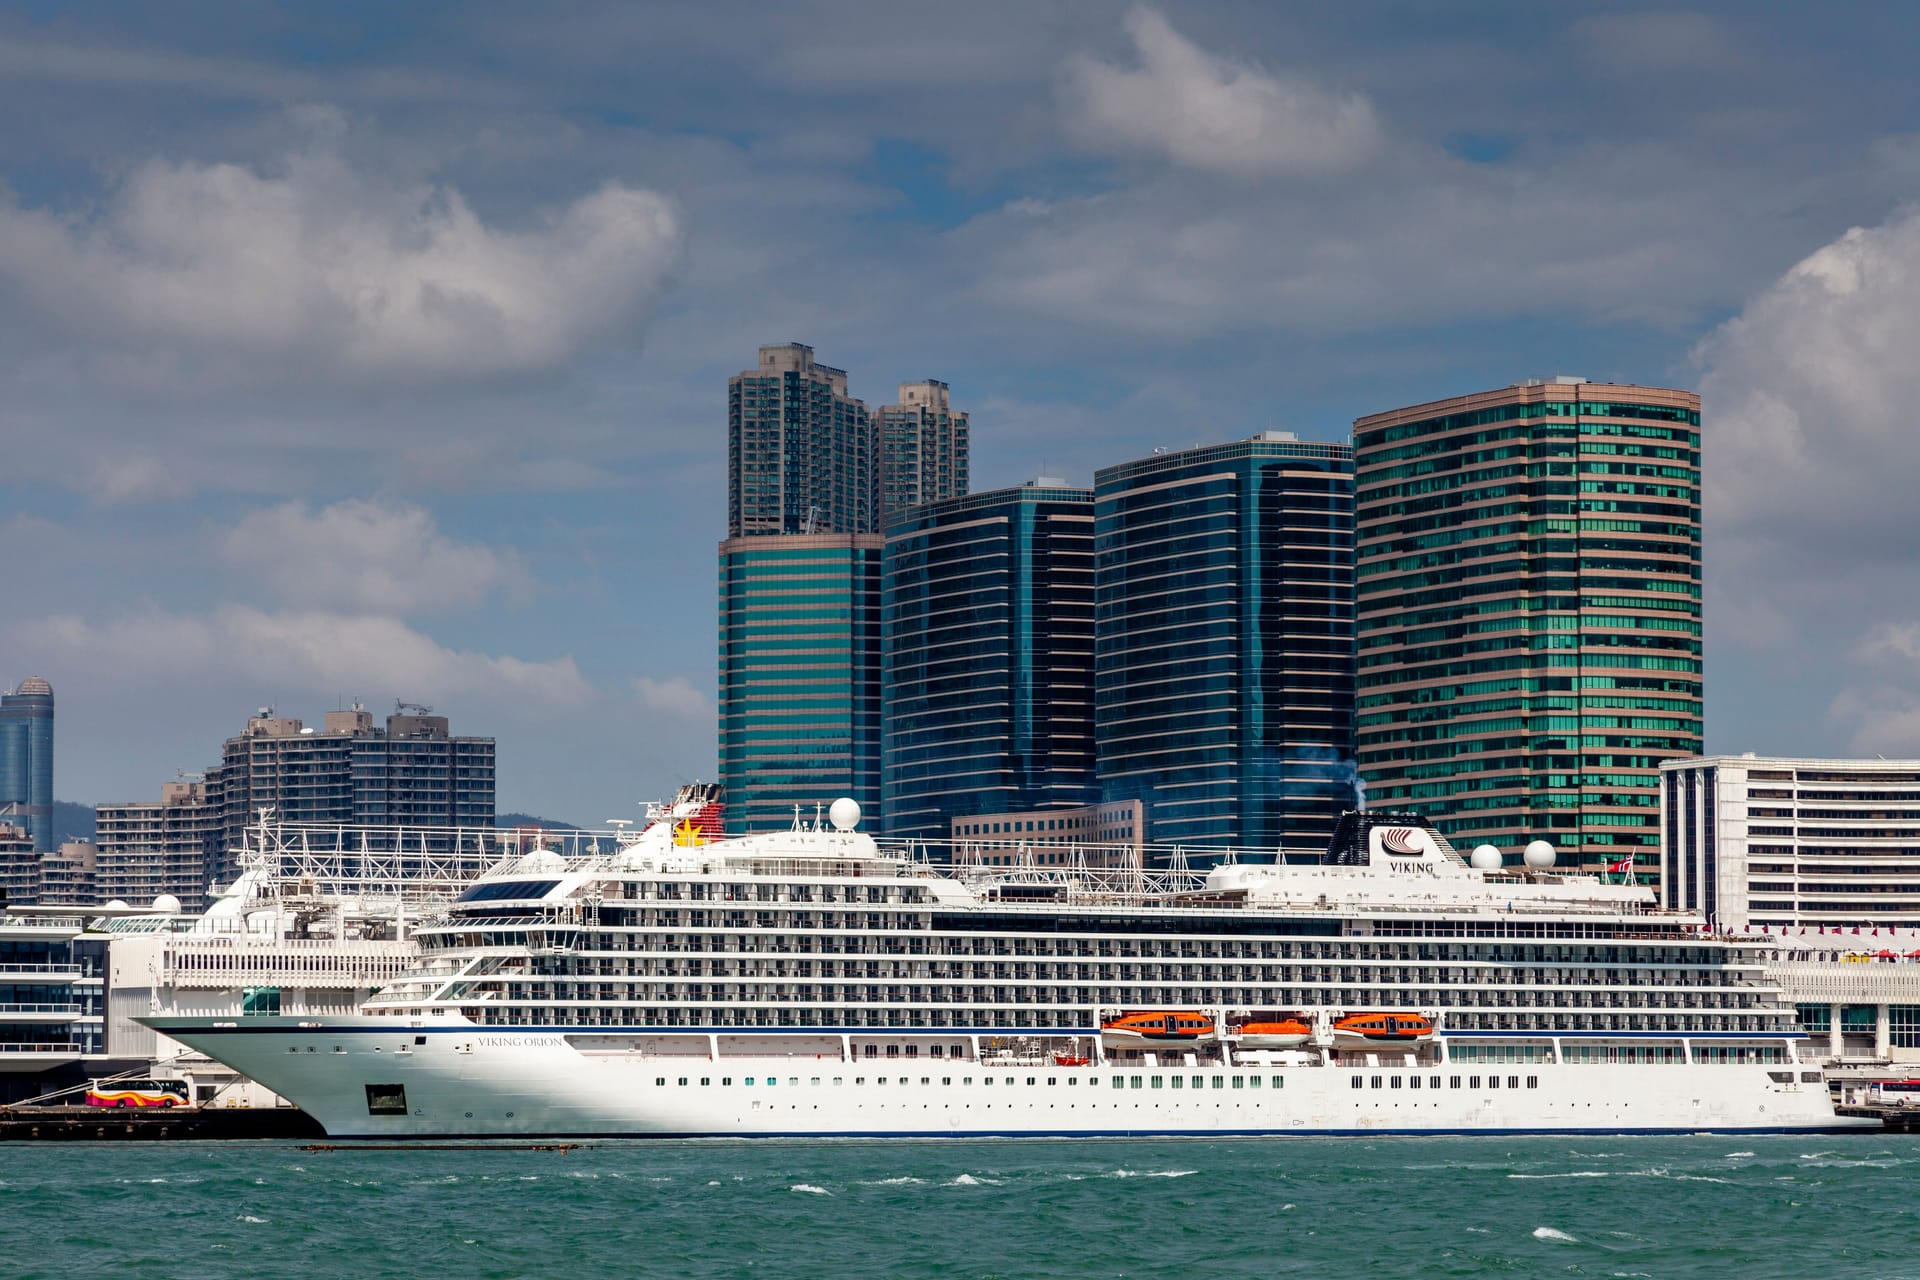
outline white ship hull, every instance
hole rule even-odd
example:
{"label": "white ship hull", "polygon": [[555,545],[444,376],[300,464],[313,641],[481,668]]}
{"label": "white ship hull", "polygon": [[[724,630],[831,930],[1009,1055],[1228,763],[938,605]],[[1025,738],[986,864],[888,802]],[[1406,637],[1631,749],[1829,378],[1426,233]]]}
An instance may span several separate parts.
{"label": "white ship hull", "polygon": [[[1016,1065],[922,1058],[842,1060],[838,1057],[660,1056],[604,1048],[613,1036],[574,1037],[571,1029],[496,1029],[457,1024],[399,1028],[387,1017],[300,1023],[289,1017],[230,1020],[154,1017],[153,1027],[230,1065],[299,1105],[337,1138],[557,1137],[1240,1136],[1333,1134],[1826,1131],[1879,1126],[1836,1116],[1818,1070],[1747,1064],[1446,1063],[1412,1066],[1400,1054],[1384,1053],[1364,1065]],[[603,1047],[577,1049],[576,1037]]]}

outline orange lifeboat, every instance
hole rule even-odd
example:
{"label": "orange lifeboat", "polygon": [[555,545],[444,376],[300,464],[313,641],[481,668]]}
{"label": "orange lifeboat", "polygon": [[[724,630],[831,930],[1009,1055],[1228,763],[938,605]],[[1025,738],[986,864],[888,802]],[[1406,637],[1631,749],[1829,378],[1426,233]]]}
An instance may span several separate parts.
{"label": "orange lifeboat", "polygon": [[1108,1047],[1117,1048],[1152,1047],[1192,1042],[1213,1035],[1214,1023],[1200,1013],[1188,1011],[1153,1011],[1127,1014],[1104,1023],[1102,1027],[1102,1043]]}
{"label": "orange lifeboat", "polygon": [[1400,1012],[1375,1012],[1349,1015],[1337,1021],[1334,1026],[1335,1039],[1369,1044],[1416,1043],[1431,1039],[1435,1029],[1429,1019],[1419,1014]]}
{"label": "orange lifeboat", "polygon": [[1091,1061],[1090,1057],[1063,1052],[1056,1052],[1051,1055],[1055,1066],[1068,1067],[1088,1066]]}
{"label": "orange lifeboat", "polygon": [[1291,1018],[1275,1021],[1246,1022],[1239,1029],[1239,1044],[1245,1048],[1286,1048],[1304,1044],[1311,1038],[1312,1030],[1306,1022]]}

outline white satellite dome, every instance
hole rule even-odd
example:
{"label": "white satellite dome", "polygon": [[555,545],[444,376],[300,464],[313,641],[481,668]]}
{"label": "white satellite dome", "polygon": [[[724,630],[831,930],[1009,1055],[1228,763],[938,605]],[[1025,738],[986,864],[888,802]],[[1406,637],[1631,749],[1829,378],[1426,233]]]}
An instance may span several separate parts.
{"label": "white satellite dome", "polygon": [[851,831],[857,826],[862,816],[862,809],[858,802],[850,797],[842,797],[832,802],[828,812],[829,821],[836,830],[843,832]]}
{"label": "white satellite dome", "polygon": [[1556,860],[1556,852],[1551,843],[1543,839],[1536,839],[1525,847],[1523,858],[1526,866],[1532,869],[1541,870],[1553,867]]}
{"label": "white satellite dome", "polygon": [[524,854],[520,861],[518,869],[522,872],[559,872],[564,870],[566,865],[564,857],[555,852],[541,847]]}
{"label": "white satellite dome", "polygon": [[111,911],[124,911],[130,909],[129,905],[125,900],[119,899],[113,899],[105,904],[105,909]]}
{"label": "white satellite dome", "polygon": [[180,914],[182,910],[182,904],[176,896],[167,893],[163,893],[153,898],[152,909],[156,912],[172,915]]}
{"label": "white satellite dome", "polygon": [[1469,855],[1470,866],[1475,869],[1484,871],[1499,870],[1503,864],[1503,856],[1498,848],[1490,844],[1482,844],[1475,847]]}

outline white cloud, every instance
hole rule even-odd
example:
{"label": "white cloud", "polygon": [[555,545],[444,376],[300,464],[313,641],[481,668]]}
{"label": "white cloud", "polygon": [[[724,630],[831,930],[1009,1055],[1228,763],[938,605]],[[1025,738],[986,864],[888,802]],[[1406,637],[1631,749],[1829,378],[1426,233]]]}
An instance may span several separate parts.
{"label": "white cloud", "polygon": [[1907,556],[1913,549],[1911,507],[1920,465],[1920,431],[1915,431],[1915,406],[1920,404],[1920,212],[1908,211],[1875,228],[1854,228],[1794,266],[1698,347],[1703,396],[1711,417],[1708,499],[1722,525],[1783,540],[1842,539],[1854,553]]}
{"label": "white cloud", "polygon": [[1737,66],[1747,55],[1741,27],[1717,16],[1696,12],[1678,11],[1670,12],[1603,12],[1571,23],[1569,44],[1578,54],[1611,75],[1668,76],[1679,73],[1695,79],[1704,71]]}
{"label": "white cloud", "polygon": [[520,373],[557,367],[586,347],[615,340],[639,320],[677,258],[682,233],[672,204],[660,195],[611,183],[521,230],[487,226],[451,187],[387,187],[354,171],[323,141],[269,174],[240,165],[151,160],[135,168],[85,220],[0,202],[0,287],[17,288],[47,321],[145,362],[164,356],[205,361],[240,379],[280,376],[426,379]]}
{"label": "white cloud", "polygon": [[632,685],[636,699],[643,708],[667,718],[693,722],[712,722],[715,712],[712,700],[683,677],[676,676],[662,680],[642,675],[634,677]]}
{"label": "white cloud", "polygon": [[1136,5],[1124,21],[1140,60],[1138,69],[1124,69],[1080,55],[1066,63],[1061,90],[1068,131],[1078,142],[1097,151],[1154,153],[1182,166],[1238,177],[1320,173],[1354,168],[1378,150],[1382,135],[1371,103],[1362,95],[1330,93],[1297,76],[1269,72],[1210,54],[1181,36],[1157,10]]}
{"label": "white cloud", "polygon": [[477,604],[496,589],[517,589],[526,583],[526,573],[516,558],[483,546],[457,542],[440,534],[431,515],[420,507],[355,498],[315,510],[300,500],[247,514],[220,539],[220,554],[227,563],[255,577],[288,601],[315,607],[398,615]]}
{"label": "white cloud", "polygon": [[[1920,213],[1905,211],[1877,226],[1851,229],[1786,271],[1696,348],[1702,395],[1710,648],[1738,663],[1766,661],[1794,687],[1825,689],[1828,725],[1849,751],[1920,755],[1920,623],[1912,619],[1912,601],[1920,595],[1920,537],[1911,514],[1920,460],[1914,413],[1920,395]],[[1732,716],[1760,720],[1760,712],[1738,706]],[[1771,649],[1763,658],[1742,649]]]}
{"label": "white cloud", "polygon": [[[1093,331],[1187,340],[1225,332],[1370,333],[1379,328],[1536,314],[1557,320],[1680,326],[1746,288],[1743,267],[1729,253],[1729,217],[1778,235],[1777,223],[1750,204],[1731,214],[1682,153],[1654,148],[1569,153],[1540,168],[1484,165],[1409,145],[1383,158],[1365,184],[1245,187],[1229,199],[1198,199],[1184,174],[1156,175],[1136,186],[1043,204],[1015,201],[977,218],[953,237],[954,249],[980,272],[978,290],[991,302]],[[1618,193],[1604,204],[1586,195],[1589,186]]]}
{"label": "white cloud", "polygon": [[428,701],[462,698],[548,711],[576,709],[589,702],[590,690],[570,655],[539,662],[452,649],[392,618],[307,610],[266,611],[230,603],[202,616],[151,611],[98,624],[67,614],[23,623],[12,631],[9,646],[23,653],[48,655],[63,669],[94,672],[92,693],[158,681],[197,682],[212,678],[228,686],[241,679],[276,698],[290,694],[398,696]]}
{"label": "white cloud", "polygon": [[147,455],[132,454],[115,457],[97,459],[93,465],[88,492],[95,502],[105,504],[131,504],[184,496],[188,489],[177,473],[162,460]]}

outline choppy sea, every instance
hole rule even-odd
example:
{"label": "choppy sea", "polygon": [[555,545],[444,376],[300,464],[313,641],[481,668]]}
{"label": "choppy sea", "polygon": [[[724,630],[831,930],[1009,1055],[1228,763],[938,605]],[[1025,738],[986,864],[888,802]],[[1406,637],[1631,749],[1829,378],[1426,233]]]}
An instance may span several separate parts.
{"label": "choppy sea", "polygon": [[1259,1141],[905,1141],[601,1142],[570,1151],[308,1149],[288,1143],[9,1145],[0,1148],[0,1274],[19,1280],[55,1278],[373,1277],[948,1277],[982,1280],[1001,1277],[1572,1276],[1762,1280],[1809,1277],[1920,1278],[1920,1138],[1877,1135],[1826,1137],[1288,1139]]}

